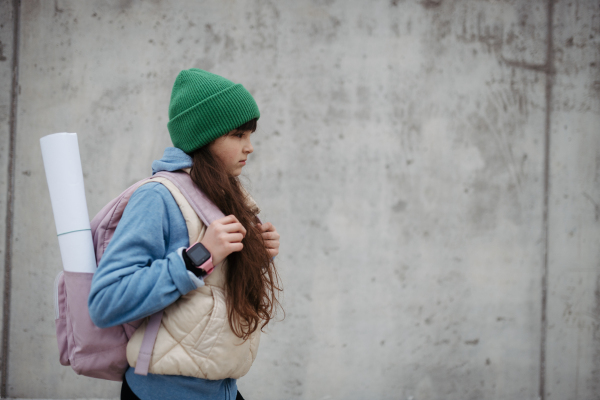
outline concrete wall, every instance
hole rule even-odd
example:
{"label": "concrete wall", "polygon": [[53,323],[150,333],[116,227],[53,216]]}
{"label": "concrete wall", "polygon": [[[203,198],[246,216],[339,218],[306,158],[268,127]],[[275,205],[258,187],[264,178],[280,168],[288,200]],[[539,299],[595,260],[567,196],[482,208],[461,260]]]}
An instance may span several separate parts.
{"label": "concrete wall", "polygon": [[[13,121],[11,117],[11,107],[13,79],[13,59],[14,25],[15,17],[12,3],[1,1],[0,6],[0,219],[6,228],[0,230],[0,259],[3,265],[11,262],[5,258],[11,254],[7,251],[7,232],[10,238],[11,221],[6,219],[8,208],[11,204],[6,202],[12,197],[9,190],[12,172],[9,175],[11,148],[11,125]],[[2,316],[2,326],[0,326],[0,360],[0,392],[4,391],[3,383],[6,378],[8,370],[5,361],[8,345],[8,339],[4,327],[8,325],[10,316],[8,311],[10,307],[9,298],[5,297],[5,284],[9,287],[10,277],[5,278],[5,267],[0,273],[0,295],[3,299]],[[6,272],[11,273],[9,268]]]}
{"label": "concrete wall", "polygon": [[[166,126],[171,86],[179,69],[201,67],[244,84],[255,96],[262,114],[247,172],[250,189],[263,210],[263,218],[274,223],[283,237],[278,264],[284,282],[286,319],[269,327],[252,371],[238,383],[247,399],[600,399],[600,71],[600,8],[596,1],[568,0],[279,1],[252,0],[190,1],[0,1],[0,9],[0,218],[4,220],[8,202],[14,202],[14,229],[8,229],[10,283],[4,297],[10,300],[10,321],[2,326],[9,340],[8,353],[0,354],[7,373],[4,395],[16,398],[116,398],[120,385],[81,377],[58,363],[53,316],[53,281],[61,263],[39,147],[40,137],[59,131],[78,132],[89,208],[91,216],[128,185],[150,174],[150,164],[170,142]],[[15,149],[12,157],[8,113],[17,99]],[[12,59],[13,24],[20,23],[18,60]],[[12,61],[18,66],[18,97],[11,100]],[[4,254],[6,229],[0,231],[0,254]],[[14,179],[15,193],[7,193],[9,179]]]}

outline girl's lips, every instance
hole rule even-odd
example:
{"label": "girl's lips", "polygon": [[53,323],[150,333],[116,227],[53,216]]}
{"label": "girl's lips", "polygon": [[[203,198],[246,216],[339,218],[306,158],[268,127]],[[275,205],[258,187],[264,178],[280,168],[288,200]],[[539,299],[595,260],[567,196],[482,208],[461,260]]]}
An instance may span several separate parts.
{"label": "girl's lips", "polygon": [[246,165],[246,160],[242,160],[239,162],[243,165]]}

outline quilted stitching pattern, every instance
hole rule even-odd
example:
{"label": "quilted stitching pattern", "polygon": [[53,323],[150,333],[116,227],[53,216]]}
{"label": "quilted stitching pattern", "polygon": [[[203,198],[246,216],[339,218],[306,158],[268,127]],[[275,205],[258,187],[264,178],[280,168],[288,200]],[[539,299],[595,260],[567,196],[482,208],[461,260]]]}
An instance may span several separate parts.
{"label": "quilted stitching pattern", "polygon": [[[227,265],[224,261],[205,281],[207,285],[183,296],[177,301],[165,309],[150,363],[149,372],[157,374],[192,376],[208,379],[240,378],[248,372],[256,356],[261,331],[255,332],[248,341],[243,341],[232,332],[227,319],[225,296],[223,289],[224,273]],[[168,180],[159,177],[152,179],[163,184],[171,191],[181,210],[187,225],[190,243],[201,240],[207,228],[200,220],[180,191]],[[147,324],[146,320],[137,330],[129,342],[127,349],[127,357],[131,366],[135,366]]]}

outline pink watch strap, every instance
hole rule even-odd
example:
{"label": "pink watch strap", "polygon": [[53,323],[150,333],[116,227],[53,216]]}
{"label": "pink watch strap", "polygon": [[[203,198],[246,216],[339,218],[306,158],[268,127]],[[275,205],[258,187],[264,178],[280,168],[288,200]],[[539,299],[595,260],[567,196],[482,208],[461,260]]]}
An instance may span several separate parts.
{"label": "pink watch strap", "polygon": [[204,263],[200,266],[197,268],[200,268],[206,271],[207,275],[213,272],[214,268],[214,266],[212,260],[212,254],[211,257]]}

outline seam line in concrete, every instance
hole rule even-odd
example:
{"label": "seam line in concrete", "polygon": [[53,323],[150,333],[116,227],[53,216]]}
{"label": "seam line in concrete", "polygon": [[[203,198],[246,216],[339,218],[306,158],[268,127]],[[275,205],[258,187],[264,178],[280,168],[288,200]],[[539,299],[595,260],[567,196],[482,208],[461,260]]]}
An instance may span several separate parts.
{"label": "seam line in concrete", "polygon": [[546,400],[546,366],[547,332],[548,324],[547,317],[548,295],[548,281],[549,269],[548,265],[549,231],[550,161],[550,146],[551,134],[552,96],[554,77],[554,56],[553,33],[554,0],[548,0],[547,5],[547,43],[545,72],[546,77],[545,90],[546,104],[544,133],[545,137],[544,146],[544,169],[543,224],[543,233],[544,237],[543,246],[543,258],[541,288],[541,315],[540,358],[539,399]]}
{"label": "seam line in concrete", "polygon": [[3,313],[2,328],[2,353],[1,362],[2,366],[1,377],[0,398],[7,398],[8,358],[10,322],[11,290],[12,248],[13,224],[14,191],[15,169],[16,127],[18,92],[19,54],[20,14],[20,0],[13,0],[13,16],[14,20],[13,33],[13,50],[12,79],[9,132],[9,150],[7,180],[7,194],[6,219],[4,273]]}
{"label": "seam line in concrete", "polygon": [[540,344],[540,362],[538,400],[545,400],[546,373],[547,319],[548,265],[549,227],[549,196],[550,174],[550,147],[553,81],[555,73],[554,66],[553,27],[554,0],[547,0],[547,8],[546,59],[544,64],[539,64],[507,59],[501,56],[501,61],[512,67],[544,73],[546,78],[545,89],[545,101],[546,105],[544,127],[543,196],[542,241],[542,251],[543,255],[541,285],[541,321]]}

